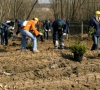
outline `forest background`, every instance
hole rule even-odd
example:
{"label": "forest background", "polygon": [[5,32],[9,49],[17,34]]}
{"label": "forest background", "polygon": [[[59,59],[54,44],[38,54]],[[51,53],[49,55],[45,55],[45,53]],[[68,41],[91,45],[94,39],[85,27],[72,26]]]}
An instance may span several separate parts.
{"label": "forest background", "polygon": [[[38,17],[40,21],[42,21],[46,19],[53,20],[59,18],[66,20],[69,20],[70,22],[70,31],[71,29],[73,33],[73,30],[76,31],[76,29],[79,30],[78,32],[80,33],[79,31],[81,31],[82,27],[84,32],[84,33],[88,31],[88,25],[90,18],[95,16],[95,12],[96,10],[100,10],[100,4],[99,0],[49,0],[50,3],[39,3],[39,1],[37,0],[0,0],[0,21],[1,23],[8,19],[15,19],[17,18],[25,20],[32,19],[34,17]],[[83,27],[82,26],[83,23]]]}

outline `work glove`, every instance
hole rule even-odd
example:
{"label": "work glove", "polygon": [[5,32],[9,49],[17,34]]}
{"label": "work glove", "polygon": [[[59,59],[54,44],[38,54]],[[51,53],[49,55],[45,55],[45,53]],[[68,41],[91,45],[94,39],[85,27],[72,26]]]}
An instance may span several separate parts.
{"label": "work glove", "polygon": [[7,29],[10,30],[12,29],[12,26],[11,26]]}
{"label": "work glove", "polygon": [[49,31],[51,31],[50,28]]}
{"label": "work glove", "polygon": [[42,35],[44,34],[40,32],[39,35],[43,36]]}
{"label": "work glove", "polygon": [[7,29],[10,30],[14,30],[14,27],[11,26]]}
{"label": "work glove", "polygon": [[47,31],[47,29],[44,30]]}
{"label": "work glove", "polygon": [[63,36],[67,35],[65,34],[67,33],[63,33]]}
{"label": "work glove", "polygon": [[13,33],[13,30],[11,28],[10,31],[11,32]]}

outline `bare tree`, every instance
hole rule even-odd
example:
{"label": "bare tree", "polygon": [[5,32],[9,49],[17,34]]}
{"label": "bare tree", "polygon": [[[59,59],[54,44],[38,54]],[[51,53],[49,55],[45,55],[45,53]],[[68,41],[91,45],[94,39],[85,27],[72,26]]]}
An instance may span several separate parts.
{"label": "bare tree", "polygon": [[[73,21],[86,20],[87,19],[91,17],[91,15],[92,17],[94,13],[96,10],[100,10],[97,8],[100,7],[100,5],[98,4],[100,4],[99,0],[50,0],[52,9],[53,9],[55,18],[57,17],[55,16],[61,16],[57,18],[67,19],[71,19],[69,20]],[[59,10],[56,8],[59,7]]]}
{"label": "bare tree", "polygon": [[29,19],[31,13],[35,5],[37,4],[38,0],[36,0],[34,4],[33,4],[31,9],[26,19]]}
{"label": "bare tree", "polygon": [[[50,0],[51,9],[53,9],[49,12],[53,11],[52,12],[53,15],[54,13],[53,17],[54,16],[56,20],[56,18],[69,19],[71,21],[87,20],[88,19],[93,16],[96,10],[100,10],[100,1],[98,0]],[[40,11],[38,11],[39,6],[37,7],[35,7],[39,4],[37,4],[38,0],[0,0],[0,21],[3,21],[7,19],[8,18],[13,18],[13,19],[17,18],[24,19],[28,19],[34,16],[35,15],[37,15],[38,17]],[[41,18],[45,16],[43,15],[41,15]]]}
{"label": "bare tree", "polygon": [[0,20],[1,22],[4,16],[5,16],[6,12],[4,12],[4,7],[3,9],[4,5],[4,1],[1,1],[0,4]]}

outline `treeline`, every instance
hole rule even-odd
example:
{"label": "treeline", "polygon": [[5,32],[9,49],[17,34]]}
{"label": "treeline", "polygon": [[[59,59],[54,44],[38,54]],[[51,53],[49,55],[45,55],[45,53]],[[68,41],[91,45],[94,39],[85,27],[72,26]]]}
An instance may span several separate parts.
{"label": "treeline", "polygon": [[[48,11],[45,9],[41,10],[41,5],[39,5],[38,0],[0,0],[0,22],[5,21],[7,19],[13,19],[17,18],[22,19],[29,19],[35,17],[37,17],[41,20],[43,20],[47,18],[48,19],[52,19],[61,18],[65,20],[67,19],[71,21],[82,21],[82,20],[86,21],[88,20],[95,15],[95,11],[98,10],[100,10],[100,1],[98,0],[50,0],[50,10]],[[46,8],[45,6],[44,8]]]}
{"label": "treeline", "polygon": [[95,15],[95,11],[98,10],[100,10],[100,0],[50,0],[52,9],[53,9],[55,18],[69,19],[71,21],[76,21],[87,20]]}
{"label": "treeline", "polygon": [[32,17],[34,17],[35,14],[33,14],[33,10],[35,5],[37,4],[38,0],[0,0],[0,20],[1,22],[8,19],[13,19],[17,18],[24,19],[28,19]]}

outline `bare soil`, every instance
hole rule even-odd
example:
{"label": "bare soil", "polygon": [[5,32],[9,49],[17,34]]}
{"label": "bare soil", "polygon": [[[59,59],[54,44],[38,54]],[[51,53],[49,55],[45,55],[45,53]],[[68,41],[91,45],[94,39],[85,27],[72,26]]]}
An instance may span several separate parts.
{"label": "bare soil", "polygon": [[0,45],[0,90],[100,90],[100,63],[99,50],[97,51],[90,51],[90,49],[92,44],[93,43],[88,40],[84,40],[81,42],[83,42],[87,45],[88,49],[88,50],[84,55],[83,59],[81,62],[77,62],[73,60],[73,53],[70,52],[69,47],[73,40],[73,38],[69,38],[71,39],[65,41],[65,49],[63,50],[54,50],[53,48],[53,44],[51,39],[49,40],[45,40],[44,42],[38,41],[38,48],[40,51],[40,53],[33,53],[30,49],[24,50],[26,51],[21,51],[21,43],[20,39],[17,38],[15,41],[11,41],[9,38],[9,46],[7,47]]}

